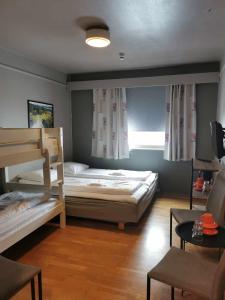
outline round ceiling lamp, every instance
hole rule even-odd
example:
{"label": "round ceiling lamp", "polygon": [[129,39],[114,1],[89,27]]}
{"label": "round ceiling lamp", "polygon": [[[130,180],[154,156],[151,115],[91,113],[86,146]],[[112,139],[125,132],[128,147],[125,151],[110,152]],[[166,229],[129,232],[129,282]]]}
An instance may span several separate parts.
{"label": "round ceiling lamp", "polygon": [[100,48],[107,47],[110,43],[110,34],[108,29],[98,28],[91,28],[87,30],[86,31],[86,39],[85,41],[89,46],[94,47]]}

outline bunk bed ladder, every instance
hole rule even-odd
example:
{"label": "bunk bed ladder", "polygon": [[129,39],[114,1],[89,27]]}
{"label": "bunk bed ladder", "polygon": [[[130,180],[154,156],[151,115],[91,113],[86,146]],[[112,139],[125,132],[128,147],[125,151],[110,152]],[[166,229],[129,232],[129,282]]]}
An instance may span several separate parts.
{"label": "bunk bed ladder", "polygon": [[[60,215],[60,228],[65,228],[66,223],[65,208],[65,203],[63,187],[64,180],[63,161],[63,150],[62,143],[63,139],[62,134],[62,129],[60,128],[54,129],[59,131],[57,135],[57,146],[59,150],[56,161],[52,162],[51,161],[48,147],[45,142],[45,138],[47,134],[46,129],[42,127],[41,134],[41,146],[43,155],[45,159],[43,166],[44,185],[46,189],[51,190],[56,187],[58,191],[57,194],[58,197],[64,207],[63,211]],[[51,181],[51,167],[56,167],[57,173],[57,180],[53,181]]]}

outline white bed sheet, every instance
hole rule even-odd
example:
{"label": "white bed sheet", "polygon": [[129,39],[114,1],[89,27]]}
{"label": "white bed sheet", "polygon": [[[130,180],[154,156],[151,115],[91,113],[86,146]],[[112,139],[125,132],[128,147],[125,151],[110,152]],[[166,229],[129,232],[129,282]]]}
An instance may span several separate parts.
{"label": "white bed sheet", "polygon": [[47,201],[25,211],[21,213],[19,213],[12,218],[11,217],[3,223],[0,224],[0,241],[6,238],[10,235],[14,233],[24,226],[29,224],[31,221],[33,222],[37,220],[45,213],[51,210],[59,204],[61,202],[57,199],[52,198]]}

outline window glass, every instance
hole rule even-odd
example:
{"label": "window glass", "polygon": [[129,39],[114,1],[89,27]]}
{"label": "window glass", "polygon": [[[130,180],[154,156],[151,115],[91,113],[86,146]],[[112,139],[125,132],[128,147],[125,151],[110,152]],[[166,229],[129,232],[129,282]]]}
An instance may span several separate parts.
{"label": "window glass", "polygon": [[165,141],[165,132],[163,131],[129,131],[128,134],[129,149],[138,149],[136,148],[143,149],[151,149],[160,150],[164,149]]}
{"label": "window glass", "polygon": [[128,122],[128,126],[129,148],[132,149],[142,148],[145,149],[164,149],[165,129],[165,102],[166,88],[161,86],[151,87],[129,88],[127,90]]}

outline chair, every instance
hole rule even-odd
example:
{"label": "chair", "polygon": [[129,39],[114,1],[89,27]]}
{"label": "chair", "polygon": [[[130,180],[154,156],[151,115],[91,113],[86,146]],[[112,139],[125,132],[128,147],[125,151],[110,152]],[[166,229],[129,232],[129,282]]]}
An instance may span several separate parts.
{"label": "chair", "polygon": [[35,287],[34,278],[37,274],[38,278],[39,300],[42,300],[42,281],[41,270],[37,267],[25,265],[17,262],[15,262],[1,256],[0,257],[0,271],[1,269],[0,276],[0,300],[10,299],[14,295],[28,283],[31,282],[31,300],[35,300]]}
{"label": "chair", "polygon": [[184,251],[174,247],[172,247],[165,256],[147,275],[147,300],[150,300],[150,287],[151,279],[157,280],[171,286],[171,300],[174,300],[174,288],[179,288],[209,300],[223,300],[223,298],[225,287],[225,253],[223,254],[219,263],[213,263],[196,255]]}
{"label": "chair", "polygon": [[[210,193],[207,200],[206,211],[207,211],[213,214],[215,220],[220,226],[224,226],[225,208],[225,170],[221,170],[217,175],[216,177]],[[199,218],[205,211],[199,210],[179,209],[175,208],[171,208],[170,211],[170,246],[172,246],[172,219],[174,218],[179,223],[190,221],[193,221]]]}

